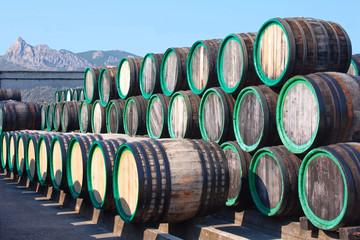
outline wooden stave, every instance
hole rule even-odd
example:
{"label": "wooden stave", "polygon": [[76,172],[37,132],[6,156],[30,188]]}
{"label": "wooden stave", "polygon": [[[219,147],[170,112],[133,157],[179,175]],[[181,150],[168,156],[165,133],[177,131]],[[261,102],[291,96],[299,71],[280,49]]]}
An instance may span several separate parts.
{"label": "wooden stave", "polygon": [[[0,156],[1,164],[2,168],[5,169],[8,167],[8,155],[6,152],[4,155],[4,149],[7,151],[9,149],[8,144],[8,142],[9,132],[2,132],[0,136],[1,136],[0,140],[1,146]],[[5,145],[3,148],[3,144],[5,144]]]}
{"label": "wooden stave", "polygon": [[[140,68],[139,78],[140,90],[142,95],[145,99],[149,99],[153,94],[161,93],[160,78],[160,69],[162,61],[164,55],[162,52],[161,54],[147,53],[142,60]],[[148,57],[152,58],[154,60],[155,72],[155,77],[154,84],[150,92],[146,92],[144,85],[144,76],[143,69],[144,71],[145,62]]]}
{"label": "wooden stave", "polygon": [[[118,94],[120,98],[125,99],[132,96],[136,96],[141,94],[139,84],[139,74],[142,58],[129,57],[125,57],[120,60],[116,77],[116,86]],[[130,77],[129,90],[127,94],[123,94],[121,90],[119,75],[120,75],[122,65],[126,60],[129,64],[130,68]]]}
{"label": "wooden stave", "polygon": [[[79,130],[79,111],[81,102],[77,101],[68,101],[70,102],[65,102],[62,107],[61,114],[61,126],[62,132],[67,132],[77,130]],[[66,117],[67,115],[67,119],[66,121]]]}
{"label": "wooden stave", "polygon": [[[91,115],[93,104],[90,104],[83,100],[80,105],[79,110],[79,131],[82,133],[86,133],[91,131],[88,130],[91,130]],[[83,116],[83,110],[84,108],[87,112],[87,115],[85,112]],[[85,120],[85,124],[84,122]]]}
{"label": "wooden stave", "polygon": [[[269,86],[280,87],[290,78],[296,75],[327,71],[346,72],[349,67],[351,59],[351,44],[350,39],[345,30],[338,24],[333,22],[310,18],[273,18],[264,23],[258,32],[255,42],[254,51],[255,69],[263,83]],[[289,55],[287,65],[281,76],[274,80],[266,77],[261,68],[259,60],[259,47],[262,34],[267,27],[275,23],[282,27],[285,32],[289,42]],[[308,54],[313,48],[321,49],[321,45],[327,46],[331,49],[335,49],[339,50],[337,58],[332,56],[335,55],[335,52],[330,52],[326,54],[315,52]],[[316,33],[315,29],[321,29],[323,33],[328,38],[325,40],[321,39],[320,33]],[[327,55],[327,59],[325,61],[321,59],[316,59],[312,56],[316,56],[320,55]],[[334,44],[328,39],[337,39]],[[317,45],[315,46],[307,45],[312,43]],[[301,35],[301,38],[297,38],[296,35]],[[325,62],[327,66],[322,66]]]}
{"label": "wooden stave", "polygon": [[[182,48],[168,48],[164,54],[161,64],[160,71],[160,84],[162,91],[163,94],[170,97],[173,93],[174,93],[181,90],[189,90],[189,87],[187,79],[186,66],[187,59],[190,51],[190,47],[184,47]],[[166,83],[165,73],[166,63],[167,58],[173,51],[176,55],[177,61],[177,67],[178,71],[177,80],[173,91],[171,91],[167,88]]]}
{"label": "wooden stave", "polygon": [[[88,67],[85,71],[84,76],[83,87],[85,99],[89,104],[94,103],[95,100],[99,99],[98,86],[98,81],[100,72],[102,68],[103,67]],[[87,89],[87,74],[90,74],[88,73],[92,74],[92,84],[91,84],[93,89],[92,96],[88,96],[89,89]]]}
{"label": "wooden stave", "polygon": [[[222,143],[226,141],[235,140],[235,137],[233,129],[233,120],[232,122],[235,100],[232,95],[225,92],[219,87],[215,87],[207,89],[201,99],[199,107],[199,126],[201,135],[204,140],[214,141],[218,143]],[[222,128],[220,137],[216,139],[210,139],[206,131],[204,124],[205,124],[204,119],[204,115],[206,100],[210,94],[216,94],[220,99],[222,104],[223,112],[223,120],[224,120]]]}
{"label": "wooden stave", "polygon": [[[91,112],[91,125],[92,133],[105,133],[106,131],[106,108],[105,108],[101,105],[99,100],[96,100],[93,104]],[[100,115],[101,123],[99,131],[97,131],[95,127],[97,127],[94,125],[99,123],[96,121],[94,121],[94,113],[95,109],[98,105],[100,108]]]}
{"label": "wooden stave", "polygon": [[[107,107],[108,103],[113,99],[117,98],[116,83],[116,77],[118,69],[118,67],[103,67],[100,72],[98,85],[100,102],[103,107]],[[108,80],[107,85],[108,83],[108,89],[104,89],[104,74],[108,74]],[[108,96],[105,97],[105,92]]]}
{"label": "wooden stave", "polygon": [[[146,124],[146,109],[147,111],[148,100],[146,99],[141,95],[137,96],[134,96],[127,99],[124,106],[123,117],[124,133],[130,135],[143,135],[147,133]],[[130,102],[134,102],[137,111],[137,121],[138,125],[135,130],[130,132],[128,128],[127,119],[127,114]]]}
{"label": "wooden stave", "polygon": [[[217,74],[219,83],[221,87],[225,92],[237,95],[244,87],[258,85],[262,83],[257,74],[254,67],[253,51],[254,47],[254,42],[256,37],[256,33],[233,33],[235,34],[230,34],[224,38],[219,48],[219,51],[217,63]],[[224,78],[222,65],[223,61],[223,56],[227,42],[233,40],[238,42],[241,48],[243,55],[243,70],[240,77],[239,82],[233,87],[228,87]]]}
{"label": "wooden stave", "polygon": [[[250,86],[243,89],[239,94],[236,100],[234,108],[234,115],[233,122],[235,137],[241,148],[243,150],[247,152],[254,152],[263,147],[270,146],[276,146],[282,144],[276,127],[276,110],[278,95],[277,91],[265,85],[260,85],[258,86]],[[242,97],[248,93],[253,93],[257,98],[262,106],[264,123],[262,129],[260,138],[253,145],[249,145],[245,143],[241,135],[239,128],[239,122],[238,117],[240,114],[240,109]]]}
{"label": "wooden stave", "polygon": [[[150,97],[147,108],[146,115],[146,122],[147,134],[152,138],[156,138],[154,139],[161,138],[165,138],[169,137],[168,122],[168,110],[170,99],[170,97],[169,97],[164,94],[155,94]],[[162,104],[163,116],[163,125],[162,130],[160,135],[155,135],[151,129],[151,123],[150,112],[152,104],[155,98],[159,99],[160,100]]]}
{"label": "wooden stave", "polygon": [[[110,101],[108,106],[106,110],[106,121],[107,133],[124,133],[123,117],[123,113],[124,109],[125,101],[124,99],[114,99]],[[117,120],[115,129],[117,130],[113,131],[114,123],[111,119],[110,117],[111,115],[112,108],[115,108],[117,114]]]}

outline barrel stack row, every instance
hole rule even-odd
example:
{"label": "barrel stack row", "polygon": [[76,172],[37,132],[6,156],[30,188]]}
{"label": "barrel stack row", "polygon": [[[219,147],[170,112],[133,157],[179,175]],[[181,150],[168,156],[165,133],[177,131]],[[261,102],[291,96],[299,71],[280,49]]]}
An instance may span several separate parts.
{"label": "barrel stack row", "polygon": [[69,89],[55,91],[54,96],[54,101],[55,103],[59,102],[72,101],[80,101],[85,100],[85,98],[83,88],[67,88]]}

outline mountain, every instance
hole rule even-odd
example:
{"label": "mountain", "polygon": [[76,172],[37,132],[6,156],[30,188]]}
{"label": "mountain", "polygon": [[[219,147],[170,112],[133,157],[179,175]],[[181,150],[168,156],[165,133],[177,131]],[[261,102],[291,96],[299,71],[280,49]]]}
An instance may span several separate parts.
{"label": "mountain", "polygon": [[30,70],[53,71],[82,71],[89,67],[111,65],[117,65],[122,57],[127,56],[136,56],[136,55],[123,51],[116,50],[112,51],[90,51],[79,53],[77,54],[67,50],[56,50],[52,49],[46,45],[42,45],[32,46],[27,43],[19,36],[15,43],[8,49],[4,55],[0,57],[0,70]]}

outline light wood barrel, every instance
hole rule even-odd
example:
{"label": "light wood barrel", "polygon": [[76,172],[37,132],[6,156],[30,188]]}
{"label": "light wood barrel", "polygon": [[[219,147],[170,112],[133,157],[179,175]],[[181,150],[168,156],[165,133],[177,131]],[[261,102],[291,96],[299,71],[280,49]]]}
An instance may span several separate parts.
{"label": "light wood barrel", "polygon": [[247,152],[253,152],[265,146],[278,146],[281,142],[276,126],[276,106],[278,97],[278,93],[266,85],[261,85],[259,86],[252,86],[244,88],[238,95],[234,108],[234,113],[233,122],[234,130],[237,141],[242,149]]}
{"label": "light wood barrel", "polygon": [[147,109],[146,116],[146,126],[148,135],[152,138],[160,138],[169,137],[168,126],[168,108],[170,99],[168,96],[161,94],[155,94],[150,97]]}
{"label": "light wood barrel", "polygon": [[53,126],[54,130],[58,132],[62,131],[61,118],[62,114],[62,110],[65,102],[58,102],[60,103],[56,103],[54,107],[53,118]]}
{"label": "light wood barrel", "polygon": [[258,32],[255,42],[254,51],[254,59],[256,72],[265,85],[281,87],[287,80],[295,75],[328,71],[343,72],[347,72],[350,64],[352,51],[350,39],[345,30],[338,24],[333,22],[310,18],[273,18],[264,23]]}
{"label": "light wood barrel", "polygon": [[46,128],[49,132],[50,131],[54,129],[53,117],[54,113],[54,108],[56,103],[51,103],[47,105],[46,110]]}
{"label": "light wood barrel", "polygon": [[122,99],[113,99],[115,100],[111,100],[106,110],[106,121],[107,133],[124,133],[123,115],[124,107],[126,100]]}
{"label": "light wood barrel", "polygon": [[8,100],[21,101],[21,91],[18,89],[5,89],[1,88],[0,91],[0,101]]}
{"label": "light wood barrel", "polygon": [[117,90],[120,97],[120,98],[125,99],[132,96],[136,96],[141,94],[140,90],[139,81],[139,76],[142,58],[126,57],[121,59],[119,65],[117,73],[116,82]]}
{"label": "light wood barrel", "polygon": [[80,105],[79,112],[79,124],[80,132],[83,133],[91,132],[92,131],[91,126],[91,115],[93,104],[90,104],[85,101],[82,101]]}
{"label": "light wood barrel", "polygon": [[3,169],[6,169],[8,166],[8,151],[9,147],[8,146],[8,142],[9,132],[3,132],[1,133],[0,142],[1,148],[0,155],[1,165]]}
{"label": "light wood barrel", "polygon": [[96,101],[95,100],[99,99],[98,83],[99,79],[100,72],[103,67],[90,67],[86,69],[84,75],[83,87],[84,91],[85,99],[88,103],[93,103]]}
{"label": "light wood barrel", "polygon": [[51,178],[49,169],[50,153],[50,148],[52,140],[54,136],[55,135],[60,133],[47,133],[45,134],[40,134],[40,136],[37,142],[36,163],[37,176],[38,180],[41,185],[50,184],[51,184]]}
{"label": "light wood barrel", "polygon": [[81,102],[77,101],[68,101],[70,102],[65,102],[63,106],[62,105],[61,116],[61,122],[62,130],[63,132],[67,132],[77,130],[79,130],[79,110]]}
{"label": "light wood barrel", "polygon": [[217,63],[217,72],[219,83],[224,92],[238,94],[244,87],[258,85],[262,83],[255,71],[253,57],[253,50],[256,33],[240,33],[238,34],[231,34],[224,38],[220,46],[219,51]]}
{"label": "light wood barrel", "polygon": [[36,158],[38,150],[37,147],[38,140],[40,136],[41,135],[37,132],[33,132],[28,135],[25,148],[25,162],[26,172],[27,178],[31,181],[37,180],[37,171]]}
{"label": "light wood barrel", "polygon": [[16,166],[17,174],[20,176],[25,176],[26,174],[26,168],[25,163],[26,159],[25,157],[26,153],[25,153],[27,142],[28,137],[31,132],[29,131],[20,131],[17,137],[16,142]]}
{"label": "light wood barrel", "polygon": [[201,100],[199,96],[189,90],[187,91],[180,91],[173,94],[171,98],[169,103],[168,114],[168,126],[169,134],[171,138],[201,138],[201,135],[198,122],[199,116],[199,106]]}
{"label": "light wood barrel", "polygon": [[9,171],[14,172],[16,172],[16,157],[17,139],[19,132],[17,131],[13,131],[9,133],[8,142],[8,152],[7,150],[8,156],[8,167]]}
{"label": "light wood barrel", "polygon": [[215,213],[225,206],[228,194],[229,182],[229,175],[224,153],[216,143],[201,140],[181,139],[152,139],[148,140],[122,144],[117,153],[113,172],[114,196],[118,212],[123,221],[133,223],[178,222]]}
{"label": "light wood barrel", "polygon": [[298,196],[298,178],[301,161],[296,155],[288,151],[284,146],[280,145],[281,146],[266,147],[258,150],[254,155],[251,161],[249,169],[249,184],[251,195],[256,206],[261,213],[268,216],[286,216],[301,215],[301,208]]}
{"label": "light wood barrel", "polygon": [[321,147],[313,150],[306,155],[301,165],[299,172],[299,196],[302,207],[306,216],[315,227],[325,230],[337,230],[342,227],[351,226],[357,226],[359,221],[360,211],[359,203],[360,199],[360,143],[342,143]]}
{"label": "light wood barrel", "polygon": [[116,77],[118,69],[118,67],[105,67],[107,68],[102,68],[100,73],[98,86],[99,92],[99,96],[100,102],[103,107],[106,107],[111,100],[119,97],[117,96],[116,83]]}
{"label": "light wood barrel", "polygon": [[360,92],[360,77],[343,73],[327,72],[329,73],[317,73],[313,74],[296,76],[289,80],[283,87],[279,95],[276,112],[277,128],[281,139],[283,143],[291,152],[298,153],[303,153],[317,147],[345,141],[360,141],[360,115],[356,113],[360,112],[360,98],[358,97]]}
{"label": "light wood barrel", "polygon": [[142,135],[146,134],[147,130],[146,127],[146,113],[148,102],[147,98],[146,100],[141,94],[140,96],[136,96],[128,98],[126,101],[124,106],[123,117],[124,130],[126,134],[131,135]]}
{"label": "light wood barrel", "polygon": [[152,94],[160,93],[161,92],[160,81],[160,68],[162,60],[164,54],[159,54],[149,53],[144,56],[144,57],[141,64],[139,80],[140,82],[140,90],[142,95],[145,99],[149,99],[150,98]]}
{"label": "light wood barrel", "polygon": [[40,126],[41,130],[45,130],[46,128],[46,119],[47,105],[49,104],[44,103],[40,105],[40,114],[41,122]]}
{"label": "light wood barrel", "polygon": [[91,146],[88,157],[87,172],[87,180],[88,188],[90,199],[94,207],[98,209],[115,209],[114,199],[113,194],[113,168],[115,156],[119,146],[126,142],[126,140],[120,138],[118,139],[111,139],[95,141]]}
{"label": "light wood barrel", "polygon": [[214,39],[208,40],[198,41],[194,43],[190,50],[189,55],[187,61],[187,78],[190,90],[196,94],[201,94],[207,89],[213,87],[219,86],[216,68],[219,49],[222,39]]}
{"label": "light wood barrel", "polygon": [[161,64],[160,73],[160,83],[162,91],[166,96],[170,96],[174,93],[181,90],[188,90],[189,88],[187,80],[186,69],[186,62],[189,54],[190,48],[186,47],[181,48],[168,48],[164,54]]}
{"label": "light wood barrel", "polygon": [[243,151],[238,144],[234,141],[229,141],[222,144],[221,147],[225,154],[229,171],[229,191],[226,203],[226,206],[238,206],[236,210],[242,210],[250,207],[252,203],[251,195],[249,190],[248,179],[248,171],[250,164],[252,156],[248,153]]}
{"label": "light wood barrel", "polygon": [[92,132],[95,133],[105,133],[106,131],[106,108],[105,108],[101,105],[99,100],[96,100],[93,105],[91,115],[91,122]]}
{"label": "light wood barrel", "polygon": [[220,143],[230,140],[235,140],[232,121],[234,105],[235,101],[231,94],[226,93],[219,87],[207,89],[201,99],[199,107],[199,126],[202,137],[205,140],[210,140],[215,142]]}
{"label": "light wood barrel", "polygon": [[349,74],[355,75],[359,76],[360,74],[360,54],[355,54],[352,56],[351,63],[347,72]]}
{"label": "light wood barrel", "polygon": [[20,102],[9,100],[11,101],[1,102],[0,105],[0,132],[5,131],[19,130],[28,129],[40,129],[41,119],[40,104],[32,103]]}
{"label": "light wood barrel", "polygon": [[65,101],[71,101],[75,100],[73,98],[73,88],[69,88],[65,90]]}

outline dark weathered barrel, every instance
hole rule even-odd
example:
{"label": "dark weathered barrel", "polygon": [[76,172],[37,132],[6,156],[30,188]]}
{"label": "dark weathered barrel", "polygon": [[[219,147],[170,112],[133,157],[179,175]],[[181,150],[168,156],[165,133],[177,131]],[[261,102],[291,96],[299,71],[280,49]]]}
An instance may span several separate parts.
{"label": "dark weathered barrel", "polygon": [[221,147],[225,154],[229,171],[229,191],[226,203],[227,206],[237,206],[242,209],[246,209],[246,208],[251,206],[252,201],[248,183],[248,171],[250,164],[252,156],[248,153],[243,151],[238,144],[234,141],[230,141],[222,144]]}
{"label": "dark weathered barrel", "polygon": [[124,107],[126,100],[122,99],[113,99],[115,100],[111,100],[106,110],[106,122],[107,132],[110,133],[124,133],[123,116]]}
{"label": "dark weathered barrel", "polygon": [[217,71],[216,69],[219,49],[222,39],[213,39],[211,40],[204,40],[195,42],[191,47],[187,61],[187,78],[189,87],[193,93],[197,94],[201,94],[207,89],[213,87],[219,86],[219,82],[217,76]]}
{"label": "dark weathered barrel", "polygon": [[288,151],[285,147],[281,145],[282,146],[266,147],[258,150],[254,155],[251,161],[249,169],[249,184],[251,195],[256,206],[261,213],[268,216],[289,216],[301,214],[301,208],[298,196],[298,176],[301,160],[294,154]]}
{"label": "dark weathered barrel", "polygon": [[237,141],[242,149],[247,152],[253,152],[260,148],[267,146],[275,146],[281,143],[276,126],[276,106],[278,97],[278,93],[266,85],[262,85],[258,86],[245,87],[239,94],[235,103],[233,120],[234,130]]}
{"label": "dark weathered barrel", "polygon": [[95,141],[92,145],[89,151],[87,169],[87,180],[89,195],[92,203],[95,208],[100,209],[115,209],[114,199],[113,194],[113,169],[115,156],[120,145],[121,145],[127,141],[120,138],[118,139],[111,139]]}
{"label": "dark weathered barrel", "polygon": [[18,89],[5,89],[1,88],[0,91],[0,101],[9,100],[21,101],[21,91]]}
{"label": "dark weathered barrel", "polygon": [[199,106],[201,100],[199,96],[189,90],[187,91],[180,91],[173,94],[171,98],[169,103],[168,114],[168,126],[169,134],[171,138],[201,138],[201,135],[198,122],[199,116]]}
{"label": "dark weathered barrel", "polygon": [[54,129],[53,118],[54,112],[54,108],[56,103],[51,103],[47,105],[46,110],[46,128],[49,132],[50,131]]}
{"label": "dark weathered barrel", "polygon": [[148,102],[147,98],[146,100],[141,94],[140,96],[136,96],[128,98],[126,101],[124,106],[123,117],[124,130],[126,134],[133,135],[142,135],[146,134],[147,131],[146,126],[146,113]]}
{"label": "dark weathered barrel", "polygon": [[40,105],[40,114],[41,122],[40,126],[41,130],[45,130],[46,128],[46,119],[47,105],[49,104],[44,103]]}
{"label": "dark weathered barrel", "polygon": [[253,50],[256,33],[240,33],[238,34],[231,34],[226,37],[225,38],[220,45],[217,63],[217,72],[219,83],[222,89],[227,93],[232,93],[236,94],[240,92],[244,87],[248,86],[259,85],[261,82],[255,71],[253,57]]}
{"label": "dark weathered barrel", "polygon": [[106,131],[106,108],[105,108],[100,104],[100,100],[96,100],[93,105],[92,107],[91,118],[91,122],[92,132],[95,133],[105,133]]}
{"label": "dark weathered barrel", "polygon": [[355,54],[352,56],[351,63],[347,72],[349,74],[355,75],[359,76],[360,74],[360,54]]}
{"label": "dark weathered barrel", "polygon": [[228,168],[224,153],[216,143],[201,140],[179,139],[151,139],[147,140],[123,144],[119,149],[116,156],[113,174],[114,194],[115,201],[119,215],[126,222],[138,223],[157,222],[178,222],[215,213],[224,207],[228,196],[229,184],[229,177]]}
{"label": "dark weathered barrel", "polygon": [[207,89],[202,98],[199,107],[199,125],[201,134],[203,139],[208,140],[214,141],[220,143],[230,140],[235,140],[234,132],[233,127],[233,120],[232,122],[234,105],[235,101],[231,94],[226,93],[219,87]]}
{"label": "dark weathered barrel", "polygon": [[139,80],[140,82],[140,88],[142,96],[146,99],[150,98],[152,94],[160,93],[161,91],[160,80],[160,68],[162,60],[164,54],[159,54],[149,53],[144,56],[144,57],[141,64]]}
{"label": "dark weathered barrel", "polygon": [[8,166],[8,151],[9,147],[8,146],[8,142],[9,132],[3,132],[2,134],[1,132],[0,140],[1,148],[0,155],[1,165],[3,169],[6,169]]}
{"label": "dark weathered barrel", "polygon": [[342,227],[351,226],[357,226],[360,220],[360,144],[358,143],[344,143],[342,144],[337,144],[321,147],[313,150],[306,155],[301,165],[299,172],[299,196],[302,207],[306,216],[315,227],[325,230],[337,230]]}
{"label": "dark weathered barrel", "polygon": [[41,185],[50,184],[51,182],[51,178],[49,169],[50,153],[50,148],[52,140],[55,134],[53,133],[51,134],[47,133],[45,134],[41,134],[37,142],[36,163],[37,177]]}
{"label": "dark weathered barrel", "polygon": [[85,101],[82,101],[80,105],[79,112],[79,124],[80,132],[83,133],[91,132],[92,131],[91,126],[91,116],[92,108],[93,104],[90,104]]}
{"label": "dark weathered barrel", "polygon": [[328,71],[343,72],[347,72],[351,61],[352,49],[350,39],[345,30],[338,24],[333,22],[310,18],[273,18],[264,23],[258,32],[255,42],[254,51],[254,59],[256,72],[264,84],[271,86],[281,86],[290,78],[294,75]]}
{"label": "dark weathered barrel", "polygon": [[58,132],[62,131],[61,119],[63,106],[65,102],[58,102],[60,103],[56,103],[54,107],[53,118],[53,126],[54,130]]}
{"label": "dark weathered barrel", "polygon": [[283,87],[279,95],[276,112],[277,128],[281,139],[284,145],[291,151],[295,153],[303,153],[316,147],[327,145],[339,142],[352,141],[360,141],[360,116],[358,113],[360,110],[360,98],[358,97],[360,92],[360,77],[343,73],[327,72],[329,73],[318,73],[301,76],[296,76],[289,80]]}
{"label": "dark weathered barrel", "polygon": [[98,84],[99,77],[102,67],[90,67],[86,69],[84,75],[83,87],[84,91],[85,99],[88,103],[93,103],[96,101],[95,100],[99,99]]}
{"label": "dark weathered barrel", "polygon": [[124,99],[133,96],[139,95],[141,94],[139,84],[139,75],[142,58],[126,57],[121,59],[119,65],[117,73],[116,82],[117,90],[120,97],[120,98]]}
{"label": "dark weathered barrel", "polygon": [[27,178],[31,181],[33,181],[37,179],[37,171],[36,158],[38,150],[37,147],[38,140],[40,136],[41,135],[37,132],[33,132],[28,135],[25,148],[25,162],[26,172]]}
{"label": "dark weathered barrel", "polygon": [[40,129],[41,119],[40,104],[21,102],[15,101],[9,100],[11,101],[1,102],[0,105],[0,132],[5,131],[19,130],[28,129]]}
{"label": "dark weathered barrel", "polygon": [[169,137],[168,126],[168,108],[170,99],[168,96],[161,94],[155,94],[150,97],[147,109],[146,116],[146,126],[148,135],[152,138],[160,138]]}
{"label": "dark weathered barrel", "polygon": [[119,97],[116,88],[116,77],[118,69],[118,67],[105,67],[107,68],[102,68],[100,73],[98,86],[99,92],[99,96],[100,102],[103,107],[106,107],[111,100]]}
{"label": "dark weathered barrel", "polygon": [[66,101],[62,107],[61,114],[61,124],[62,130],[63,132],[67,132],[75,130],[79,130],[79,110],[81,102],[77,101],[68,101],[67,103]]}
{"label": "dark weathered barrel", "polygon": [[190,49],[190,48],[186,47],[181,48],[168,48],[164,54],[161,64],[160,73],[160,83],[162,91],[166,96],[170,96],[174,93],[181,90],[187,90],[189,89],[186,72],[186,63]]}

